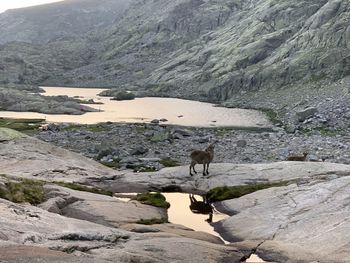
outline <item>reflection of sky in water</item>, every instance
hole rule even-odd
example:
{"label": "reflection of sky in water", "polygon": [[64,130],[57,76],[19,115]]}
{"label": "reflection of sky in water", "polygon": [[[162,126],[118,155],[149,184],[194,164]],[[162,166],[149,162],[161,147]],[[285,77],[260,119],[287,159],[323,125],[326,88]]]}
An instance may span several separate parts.
{"label": "reflection of sky in water", "polygon": [[94,112],[81,115],[53,115],[25,112],[0,112],[0,116],[4,117],[25,118],[46,118],[47,121],[54,122],[67,122],[87,124],[110,121],[115,122],[148,122],[154,119],[166,118],[168,120],[167,124],[172,124],[188,126],[208,127],[223,126],[241,126],[248,127],[265,126],[269,124],[263,114],[256,111],[237,109],[231,109],[219,107],[213,107],[212,104],[186,100],[167,98],[139,98],[129,101],[118,101],[110,100],[110,98],[96,96],[104,89],[68,88],[44,88],[47,96],[66,95],[72,97],[79,96],[83,99],[93,99],[97,102],[104,103],[100,105],[87,105],[96,109],[101,110],[101,112]]}
{"label": "reflection of sky in water", "polygon": [[[208,214],[203,214],[193,213],[190,208],[191,200],[190,202],[189,194],[185,193],[162,193],[166,198],[166,199],[171,205],[168,211],[168,220],[170,223],[182,225],[197,231],[202,231],[222,238],[206,220],[208,219]],[[220,213],[214,209],[213,222],[217,222],[224,219],[228,218],[228,215]],[[126,202],[130,200],[130,195],[136,195],[136,193],[132,193],[122,194],[118,193],[117,196],[118,199]],[[261,262],[265,262],[256,255],[252,255],[246,262],[252,263]],[[197,195],[193,195],[197,201],[203,201],[202,197]],[[227,244],[230,243],[224,240],[222,240]]]}
{"label": "reflection of sky in water", "polygon": [[[220,237],[218,233],[214,231],[214,228],[206,221],[210,215],[206,214],[200,214],[194,213],[189,209],[190,203],[189,194],[173,193],[161,193],[166,197],[167,201],[172,205],[168,210],[169,222],[176,224],[180,224],[195,230],[200,231],[206,232],[214,235]],[[217,212],[214,208],[213,222],[217,222],[224,219],[228,217],[227,215]],[[202,197],[195,195],[195,197],[198,201],[202,201]]]}

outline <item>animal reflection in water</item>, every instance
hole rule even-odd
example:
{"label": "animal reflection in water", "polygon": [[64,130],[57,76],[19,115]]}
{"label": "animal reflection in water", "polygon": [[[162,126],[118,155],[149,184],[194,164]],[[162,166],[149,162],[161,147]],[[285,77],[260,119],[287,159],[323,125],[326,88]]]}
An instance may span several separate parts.
{"label": "animal reflection in water", "polygon": [[213,214],[213,209],[211,205],[205,197],[201,197],[203,198],[203,201],[197,201],[193,194],[190,194],[189,197],[191,203],[189,207],[190,207],[190,209],[193,213],[202,214],[208,214],[209,216],[209,218],[204,221],[206,221],[210,223],[212,222]]}

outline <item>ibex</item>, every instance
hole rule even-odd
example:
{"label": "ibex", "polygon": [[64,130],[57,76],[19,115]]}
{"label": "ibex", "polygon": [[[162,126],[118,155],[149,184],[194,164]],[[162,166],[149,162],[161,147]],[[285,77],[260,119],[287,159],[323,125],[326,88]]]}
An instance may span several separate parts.
{"label": "ibex", "polygon": [[200,150],[195,150],[191,153],[190,157],[191,157],[190,171],[190,175],[193,176],[192,171],[192,167],[194,172],[194,173],[198,174],[197,173],[195,169],[195,165],[198,164],[203,164],[203,176],[207,175],[210,173],[208,171],[210,162],[213,160],[214,154],[214,145],[212,144],[210,144],[204,151]]}
{"label": "ibex", "polygon": [[291,155],[287,157],[287,161],[305,161],[308,154],[309,153],[305,152],[304,151],[303,156]]}

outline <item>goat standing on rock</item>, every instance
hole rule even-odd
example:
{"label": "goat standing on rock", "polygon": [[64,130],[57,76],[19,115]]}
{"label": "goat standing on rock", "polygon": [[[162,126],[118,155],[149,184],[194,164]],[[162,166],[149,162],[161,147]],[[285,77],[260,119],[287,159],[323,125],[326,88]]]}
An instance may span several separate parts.
{"label": "goat standing on rock", "polygon": [[193,168],[194,173],[198,174],[197,173],[195,169],[195,165],[198,164],[203,164],[203,176],[207,175],[209,174],[208,170],[210,162],[213,160],[214,154],[214,145],[212,144],[210,144],[204,151],[200,150],[195,150],[191,153],[190,157],[191,157],[190,171],[190,175],[193,176],[192,171]]}

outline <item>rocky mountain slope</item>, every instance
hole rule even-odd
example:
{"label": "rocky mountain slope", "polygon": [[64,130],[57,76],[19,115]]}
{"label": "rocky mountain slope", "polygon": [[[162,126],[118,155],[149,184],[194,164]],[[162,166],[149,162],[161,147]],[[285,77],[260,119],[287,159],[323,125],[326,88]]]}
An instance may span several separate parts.
{"label": "rocky mountain slope", "polygon": [[95,30],[99,30],[109,26],[120,18],[125,10],[129,5],[132,0],[67,0],[50,4],[18,9],[12,9],[0,14],[0,44],[2,44],[14,41],[30,43],[43,44],[54,41],[65,39],[72,37],[74,38]]}
{"label": "rocky mountain slope", "polygon": [[[113,24],[98,32],[83,36],[77,36],[73,28],[66,34],[68,39],[61,39],[46,45],[37,46],[11,43],[1,47],[0,61],[6,66],[0,69],[1,82],[18,81],[35,83],[94,86],[116,86],[131,89],[145,89],[158,95],[186,97],[198,97],[218,101],[228,100],[248,91],[272,90],[299,84],[310,89],[341,80],[346,80],[349,73],[349,19],[350,5],[347,1],[333,0],[311,0],[295,1],[253,0],[249,1],[227,0],[222,1],[210,0],[178,0],[174,1],[132,0],[130,6]],[[18,30],[13,38],[18,38],[24,31]],[[21,9],[21,13],[29,13],[34,9]],[[14,13],[12,19],[20,20],[19,16]]]}

